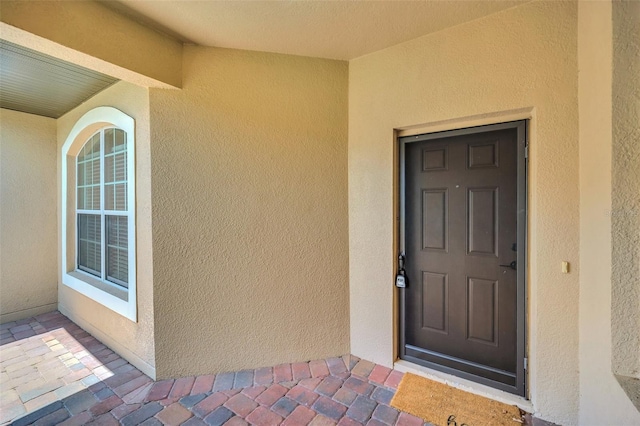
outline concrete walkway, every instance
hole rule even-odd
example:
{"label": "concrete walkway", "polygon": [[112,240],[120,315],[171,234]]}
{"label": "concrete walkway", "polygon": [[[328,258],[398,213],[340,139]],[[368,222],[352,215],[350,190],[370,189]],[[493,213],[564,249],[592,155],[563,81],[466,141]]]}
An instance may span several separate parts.
{"label": "concrete walkway", "polygon": [[21,321],[3,324],[0,328],[1,399],[0,404],[0,424],[71,425],[138,425],[223,425],[320,425],[423,426],[423,420],[390,407],[389,403],[403,374],[349,355],[341,357],[214,375],[180,378],[176,380],[153,381],[57,311]]}

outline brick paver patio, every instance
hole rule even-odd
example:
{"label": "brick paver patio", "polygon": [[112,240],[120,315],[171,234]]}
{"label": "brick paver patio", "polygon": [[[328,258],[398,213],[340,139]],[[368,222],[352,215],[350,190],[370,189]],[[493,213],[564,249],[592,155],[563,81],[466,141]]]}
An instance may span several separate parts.
{"label": "brick paver patio", "polygon": [[[248,370],[154,382],[141,372],[57,311],[22,320],[0,325],[0,425],[167,425],[223,425],[294,426],[298,425],[381,426],[418,426],[429,425],[418,418],[388,406],[404,373],[349,355],[332,358]],[[526,415],[524,425],[547,426],[552,424]]]}
{"label": "brick paver patio", "polygon": [[389,403],[402,376],[400,372],[348,355],[339,357],[243,371],[159,381],[153,381],[57,311],[24,320],[0,325],[0,381],[1,387],[0,424],[34,425],[118,425],[223,425],[336,425],[344,426],[359,425],[424,425],[421,419],[391,408]]}

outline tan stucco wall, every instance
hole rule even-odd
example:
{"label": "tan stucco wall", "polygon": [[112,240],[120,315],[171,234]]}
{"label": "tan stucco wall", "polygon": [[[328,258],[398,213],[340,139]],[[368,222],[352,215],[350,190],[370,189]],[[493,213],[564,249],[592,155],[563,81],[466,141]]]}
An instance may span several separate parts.
{"label": "tan stucco wall", "polygon": [[[581,265],[580,284],[580,425],[618,424],[623,425],[640,424],[640,414],[634,407],[617,382],[611,369],[612,355],[620,355],[620,348],[612,348],[612,307],[611,303],[612,241],[612,214],[612,107],[612,2],[580,2],[579,7],[578,47],[579,69],[580,177],[580,261]],[[636,184],[635,193],[637,197],[640,192],[640,187]],[[624,316],[628,315],[628,310],[619,312]],[[627,330],[626,335],[630,335],[635,330]]]}
{"label": "tan stucco wall", "polygon": [[56,122],[52,119],[0,108],[0,322],[7,322],[54,310],[57,303],[57,258],[56,241],[57,235],[56,186]]}
{"label": "tan stucco wall", "polygon": [[154,377],[155,371],[153,280],[151,213],[151,179],[149,101],[148,89],[142,88],[123,82],[119,82],[103,91],[57,120],[58,150],[58,208],[60,209],[61,194],[60,190],[61,148],[77,120],[88,111],[99,106],[111,106],[134,118],[135,122],[136,178],[136,233],[137,255],[137,307],[138,323],[133,322],[81,294],[62,284],[60,274],[58,290],[59,307],[62,312],[75,322],[147,374]]}
{"label": "tan stucco wall", "polygon": [[181,82],[182,44],[178,41],[140,24],[112,10],[96,1],[77,1],[3,0],[0,4],[0,37],[4,39],[112,76],[144,86],[179,87]]}
{"label": "tan stucco wall", "polygon": [[613,318],[614,356],[614,366],[619,373],[640,377],[640,173],[639,169],[640,159],[640,1],[616,1],[613,5],[613,125],[613,176],[612,203],[613,261],[613,309],[615,313]]}
{"label": "tan stucco wall", "polygon": [[153,226],[156,345],[156,357],[159,377],[218,372],[342,354],[349,352],[348,321],[347,154],[347,101],[348,67],[346,62],[226,49],[185,47],[183,91],[150,90],[152,142]]}
{"label": "tan stucco wall", "polygon": [[[396,226],[394,204],[394,176],[396,172],[394,129],[447,120],[470,122],[466,117],[511,110],[531,108],[529,179],[529,308],[528,329],[530,398],[537,416],[562,424],[575,424],[578,420],[578,299],[579,194],[578,189],[577,2],[531,2],[530,3],[374,53],[350,62],[349,108],[349,193],[351,348],[353,354],[390,366],[396,355],[393,275],[395,268],[394,238]],[[571,262],[571,274],[561,274],[562,260]]]}
{"label": "tan stucco wall", "polygon": [[613,351],[612,367],[620,383],[638,410],[636,419],[640,425],[640,166],[640,1],[614,1],[613,6],[613,83],[612,87],[613,107],[612,198],[612,216],[611,221],[613,238],[612,257],[612,319],[611,323]]}

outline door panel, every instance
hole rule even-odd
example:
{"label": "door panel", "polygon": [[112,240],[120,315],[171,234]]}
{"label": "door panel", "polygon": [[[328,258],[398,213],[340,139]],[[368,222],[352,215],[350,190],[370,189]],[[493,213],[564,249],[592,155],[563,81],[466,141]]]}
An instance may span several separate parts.
{"label": "door panel", "polygon": [[468,219],[467,228],[468,254],[498,256],[498,249],[497,245],[498,239],[498,187],[490,187],[488,188],[468,188],[467,203]]}
{"label": "door panel", "polygon": [[467,338],[476,342],[498,346],[497,336],[498,332],[498,281],[468,277],[467,280]]}
{"label": "door panel", "polygon": [[516,381],[523,374],[518,370],[523,364],[519,357],[519,311],[522,298],[518,296],[519,283],[517,271],[508,266],[518,260],[517,244],[518,238],[517,208],[518,204],[518,130],[514,127],[469,134],[455,135],[404,144],[404,246],[406,253],[407,288],[403,292],[403,338],[402,357],[429,366],[439,366],[450,372],[458,372],[501,384],[510,390],[523,388]]}
{"label": "door panel", "polygon": [[438,250],[446,252],[447,248],[448,223],[447,222],[448,217],[447,206],[447,188],[442,188],[438,189],[422,190],[422,248],[427,249]]}
{"label": "door panel", "polygon": [[448,284],[447,274],[428,272],[424,271],[422,274],[422,302],[423,306],[428,304],[431,308],[422,312],[423,318],[422,323],[422,327],[435,331],[448,334]]}

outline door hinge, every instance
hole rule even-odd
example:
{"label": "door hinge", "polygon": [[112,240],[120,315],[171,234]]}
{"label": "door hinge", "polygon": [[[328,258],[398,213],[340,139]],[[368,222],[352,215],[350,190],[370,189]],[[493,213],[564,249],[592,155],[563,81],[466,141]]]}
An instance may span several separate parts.
{"label": "door hinge", "polygon": [[529,155],[529,147],[527,146],[525,146],[524,151],[524,155],[525,159],[528,159]]}
{"label": "door hinge", "polygon": [[524,360],[524,369],[527,370],[528,370],[528,358],[525,357]]}

